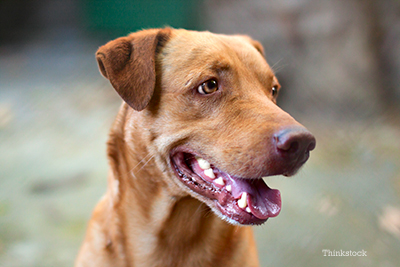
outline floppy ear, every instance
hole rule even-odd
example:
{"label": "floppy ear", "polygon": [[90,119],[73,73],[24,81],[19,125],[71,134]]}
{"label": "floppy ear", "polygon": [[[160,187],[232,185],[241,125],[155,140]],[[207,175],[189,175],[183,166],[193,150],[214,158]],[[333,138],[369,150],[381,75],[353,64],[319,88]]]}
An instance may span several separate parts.
{"label": "floppy ear", "polygon": [[98,49],[96,56],[100,71],[104,77],[108,79],[114,88],[124,101],[135,110],[140,111],[145,109],[153,95],[156,81],[156,74],[155,65],[156,55],[161,47],[163,46],[170,36],[171,29],[167,28],[160,30],[147,30],[138,32],[131,34],[126,37],[122,37],[109,42]]}

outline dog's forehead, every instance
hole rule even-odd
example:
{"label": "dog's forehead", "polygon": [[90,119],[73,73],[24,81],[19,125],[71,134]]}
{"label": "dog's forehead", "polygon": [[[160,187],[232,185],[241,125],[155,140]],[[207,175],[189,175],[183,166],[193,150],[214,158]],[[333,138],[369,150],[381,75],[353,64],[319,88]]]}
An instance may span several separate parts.
{"label": "dog's forehead", "polygon": [[238,68],[243,67],[247,71],[254,72],[256,76],[265,81],[272,80],[274,74],[261,52],[254,44],[250,37],[242,35],[230,35],[218,34],[207,32],[202,32],[182,30],[174,30],[172,36],[163,49],[161,55],[161,59],[163,63],[163,71],[175,73],[170,76],[176,76],[183,77],[189,74],[194,75],[205,73],[212,68]]}
{"label": "dog's forehead", "polygon": [[250,58],[253,60],[257,60],[262,64],[266,63],[263,56],[251,42],[252,38],[242,35],[230,35],[218,34],[207,32],[202,32],[182,30],[175,30],[171,38],[166,47],[166,49],[171,56],[178,56],[185,58],[185,56],[191,59],[194,57],[200,57],[205,58],[208,56],[217,56],[222,54],[227,57],[239,56],[243,61]]}
{"label": "dog's forehead", "polygon": [[201,47],[213,49],[218,48],[222,49],[228,46],[234,49],[237,48],[242,48],[246,47],[248,50],[251,46],[249,41],[250,37],[238,35],[232,35],[218,34],[205,31],[203,32],[192,31],[182,30],[177,30],[173,37],[172,42],[184,44],[193,48],[197,48]]}

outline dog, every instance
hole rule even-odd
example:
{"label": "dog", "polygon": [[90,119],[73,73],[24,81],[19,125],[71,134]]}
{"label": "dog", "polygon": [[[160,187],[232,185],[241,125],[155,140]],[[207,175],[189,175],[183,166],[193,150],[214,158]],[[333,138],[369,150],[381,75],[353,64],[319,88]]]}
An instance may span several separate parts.
{"label": "dog", "polygon": [[262,177],[277,175],[292,176],[305,163],[316,144],[314,136],[303,126],[276,105],[276,99],[281,86],[265,59],[262,44],[244,35],[227,35],[168,28],[143,30],[109,42],[97,50],[96,57],[101,74],[108,79],[123,101],[110,133],[107,150],[110,169],[108,177],[108,190],[96,207],[89,223],[85,239],[78,255],[75,266],[122,266],[126,267],[159,266],[184,267],[199,266],[259,266],[256,246],[251,226],[263,224],[268,218],[277,216],[281,208],[280,192],[267,186]]}

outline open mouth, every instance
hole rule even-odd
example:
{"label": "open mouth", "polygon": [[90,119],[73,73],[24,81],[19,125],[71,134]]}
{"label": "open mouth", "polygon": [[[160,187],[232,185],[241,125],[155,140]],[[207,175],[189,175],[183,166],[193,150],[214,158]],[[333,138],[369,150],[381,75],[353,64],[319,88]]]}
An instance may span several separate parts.
{"label": "open mouth", "polygon": [[230,222],[251,225],[264,223],[268,218],[277,216],[281,209],[281,198],[279,190],[269,188],[262,178],[246,179],[234,176],[221,170],[201,157],[188,151],[177,150],[171,156],[171,162],[176,175],[183,183],[193,191],[211,201],[212,208],[219,210],[223,218]]}

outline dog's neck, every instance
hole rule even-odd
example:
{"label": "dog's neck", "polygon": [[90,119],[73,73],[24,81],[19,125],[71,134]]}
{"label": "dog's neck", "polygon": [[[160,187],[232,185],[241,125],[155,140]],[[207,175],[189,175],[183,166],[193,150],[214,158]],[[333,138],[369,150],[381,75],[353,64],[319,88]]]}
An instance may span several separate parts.
{"label": "dog's neck", "polygon": [[[135,112],[123,105],[111,132],[108,144],[108,155],[111,167],[108,183],[107,201],[112,203],[107,205],[110,210],[107,224],[108,248],[115,254],[129,262],[135,262],[134,266],[219,266],[219,262],[223,263],[235,261],[235,254],[240,250],[246,249],[253,240],[243,240],[245,233],[252,230],[247,227],[233,226],[221,220],[203,203],[189,196],[177,196],[172,194],[161,172],[145,147],[135,147],[131,145],[130,138],[135,138],[135,145],[144,143],[137,140],[142,138],[140,131],[136,131],[127,118],[135,118],[125,114]],[[252,251],[249,256],[256,256],[256,251]]]}

